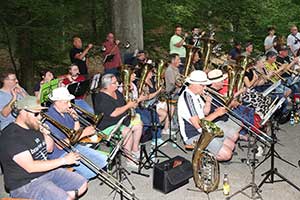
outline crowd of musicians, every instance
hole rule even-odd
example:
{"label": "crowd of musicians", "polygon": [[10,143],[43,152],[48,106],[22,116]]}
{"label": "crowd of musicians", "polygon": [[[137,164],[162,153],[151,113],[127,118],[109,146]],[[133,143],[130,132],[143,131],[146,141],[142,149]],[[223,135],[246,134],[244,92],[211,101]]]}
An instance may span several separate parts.
{"label": "crowd of musicians", "polygon": [[[252,54],[254,46],[250,41],[245,44],[236,41],[223,65],[206,68],[200,46],[210,42],[210,38],[203,39],[204,32],[197,27],[193,28],[191,34],[183,33],[182,27],[177,25],[170,40],[170,52],[168,60],[156,64],[149,59],[145,51],[138,50],[121,58],[120,48],[121,41],[115,39],[113,33],[108,34],[102,48],[104,60],[104,72],[101,76],[98,89],[93,95],[93,105],[86,103],[87,94],[75,95],[67,89],[70,84],[84,82],[92,77],[88,72],[88,61],[87,56],[93,45],[89,44],[84,48],[80,37],[73,37],[73,47],[70,52],[71,64],[68,69],[68,74],[60,78],[59,86],[49,93],[48,103],[40,104],[41,91],[42,85],[56,78],[51,70],[40,71],[40,80],[34,88],[35,96],[30,96],[20,85],[14,72],[1,73],[0,106],[0,159],[6,188],[12,197],[36,199],[76,199],[86,192],[89,180],[97,177],[97,173],[81,162],[82,154],[105,172],[107,168],[107,156],[83,143],[81,139],[92,138],[100,132],[104,140],[117,132],[112,138],[122,139],[122,150],[126,155],[126,166],[136,168],[139,161],[141,137],[149,133],[152,137],[151,145],[161,145],[164,141],[161,135],[166,134],[173,135],[179,133],[186,148],[191,149],[202,133],[202,129],[199,123],[200,118],[212,121],[224,131],[224,136],[212,140],[207,148],[219,161],[227,161],[231,159],[237,140],[248,140],[246,126],[252,125],[260,129],[260,123],[279,99],[285,99],[280,109],[280,116],[289,114],[289,105],[293,99],[293,94],[300,92],[299,73],[300,35],[296,26],[292,26],[286,44],[276,39],[274,26],[270,28],[264,42],[265,52],[262,56],[254,58]],[[82,117],[85,112],[95,115],[104,115],[98,123],[82,123]],[[241,88],[230,88],[233,79],[231,71],[244,75],[239,77],[243,83]],[[188,57],[187,45],[198,48],[192,55],[190,64],[186,65]],[[76,140],[65,132],[64,128],[80,133]],[[74,147],[71,152],[59,144],[60,140]],[[229,113],[240,117],[234,120]],[[274,85],[270,93],[263,93]],[[72,167],[73,172],[67,168]]]}

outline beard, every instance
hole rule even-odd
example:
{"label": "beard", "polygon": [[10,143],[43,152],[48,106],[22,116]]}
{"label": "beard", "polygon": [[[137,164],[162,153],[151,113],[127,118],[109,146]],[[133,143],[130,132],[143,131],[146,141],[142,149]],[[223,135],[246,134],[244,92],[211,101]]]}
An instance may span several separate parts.
{"label": "beard", "polygon": [[40,130],[40,126],[38,122],[37,121],[37,120],[33,121],[29,121],[26,123],[29,128],[33,130],[38,131]]}

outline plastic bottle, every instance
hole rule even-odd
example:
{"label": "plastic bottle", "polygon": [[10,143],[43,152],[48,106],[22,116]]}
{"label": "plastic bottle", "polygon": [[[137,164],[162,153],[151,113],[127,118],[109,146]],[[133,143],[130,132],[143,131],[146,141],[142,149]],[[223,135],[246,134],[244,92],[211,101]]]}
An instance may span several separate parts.
{"label": "plastic bottle", "polygon": [[227,196],[230,194],[230,187],[228,175],[227,173],[224,174],[223,185],[223,193],[226,197]]}
{"label": "plastic bottle", "polygon": [[300,119],[299,120],[299,116],[298,112],[295,112],[294,121],[295,124],[298,124]]}
{"label": "plastic bottle", "polygon": [[295,122],[294,113],[295,112],[291,111],[290,121],[290,125],[293,126],[294,126]]}

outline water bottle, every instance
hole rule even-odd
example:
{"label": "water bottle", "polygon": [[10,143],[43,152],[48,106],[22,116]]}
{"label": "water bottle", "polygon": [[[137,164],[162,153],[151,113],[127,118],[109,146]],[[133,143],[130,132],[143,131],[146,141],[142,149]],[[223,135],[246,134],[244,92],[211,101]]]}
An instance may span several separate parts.
{"label": "water bottle", "polygon": [[223,183],[223,193],[226,197],[227,196],[230,194],[230,186],[229,182],[228,175],[227,173],[224,174]]}
{"label": "water bottle", "polygon": [[295,112],[291,111],[290,121],[290,125],[293,126],[294,126],[295,122],[294,113]]}

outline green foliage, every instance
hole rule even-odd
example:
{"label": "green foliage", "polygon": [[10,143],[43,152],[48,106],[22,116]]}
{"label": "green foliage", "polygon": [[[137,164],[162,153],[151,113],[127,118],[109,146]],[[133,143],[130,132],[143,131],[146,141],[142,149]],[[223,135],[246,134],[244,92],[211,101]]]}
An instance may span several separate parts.
{"label": "green foliage", "polygon": [[[263,51],[263,41],[267,33],[266,28],[271,25],[275,25],[277,29],[277,34],[286,36],[289,32],[289,28],[291,24],[295,24],[299,25],[300,1],[296,0],[267,0],[263,1],[253,0],[231,0],[227,1],[221,0],[142,0],[144,38],[145,50],[149,51],[151,55],[157,58],[162,57],[168,54],[169,44],[169,40],[174,31],[174,26],[179,23],[183,25],[185,31],[189,31],[194,26],[198,26],[202,29],[207,31],[209,26],[213,27],[216,32],[216,37],[219,42],[223,43],[226,48],[230,48],[232,40],[237,40],[243,42],[250,40],[253,41],[257,50]],[[63,66],[69,64],[68,52],[71,47],[71,36],[78,35],[83,38],[84,45],[91,42],[99,45],[103,40],[107,32],[111,31],[110,5],[114,1],[106,0],[102,1],[96,0],[89,0],[85,1],[75,0],[59,0],[55,1],[45,0],[11,0],[1,2],[0,13],[0,19],[1,25],[8,32],[16,58],[21,58],[28,54],[34,66],[39,68],[49,66]],[[20,41],[18,41],[20,34],[24,32],[28,34],[30,45],[30,54],[20,50]],[[0,47],[4,47],[8,44],[3,30],[0,34]]]}

